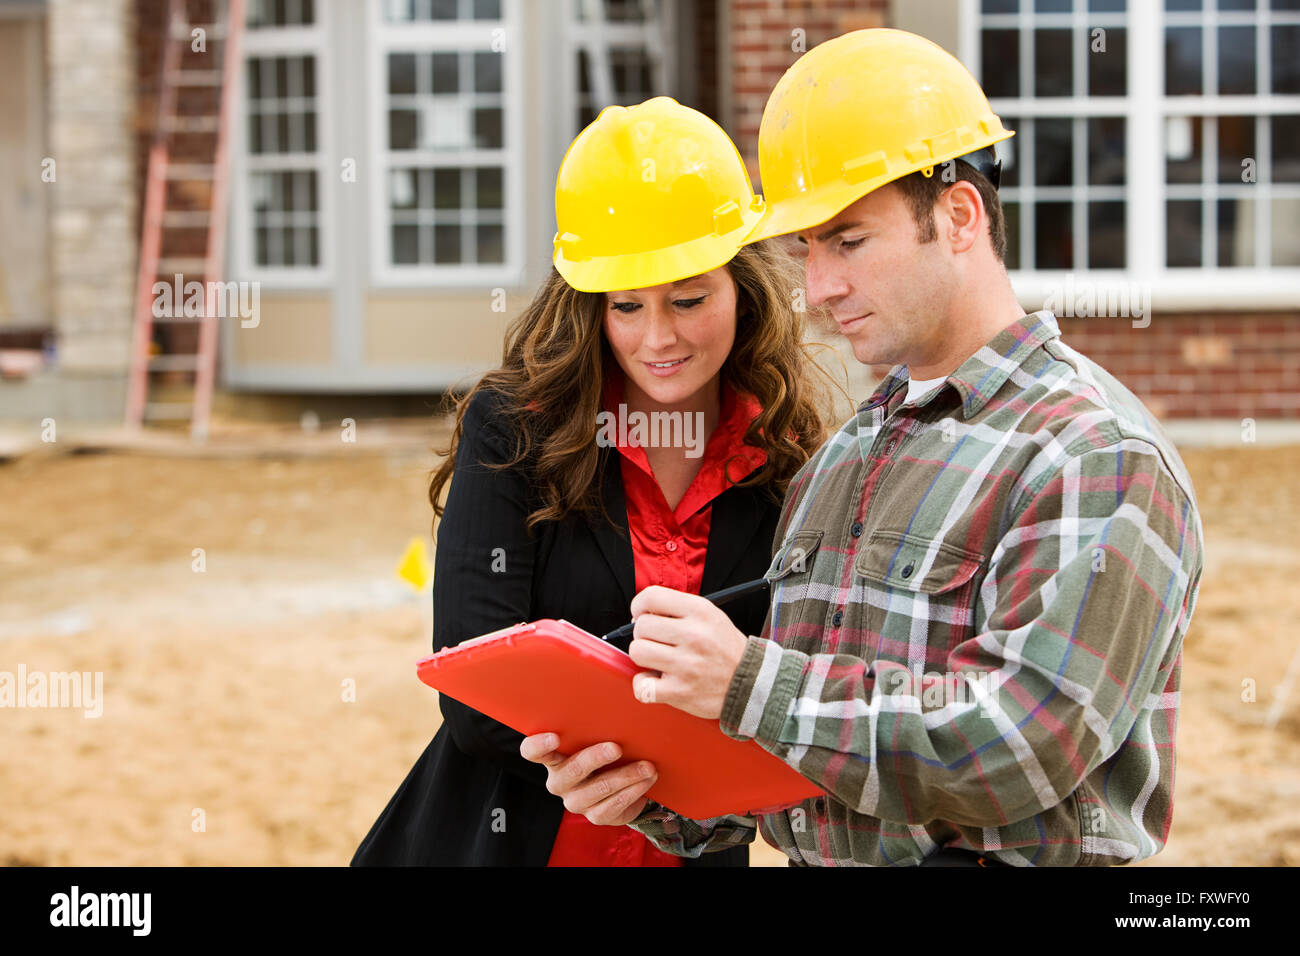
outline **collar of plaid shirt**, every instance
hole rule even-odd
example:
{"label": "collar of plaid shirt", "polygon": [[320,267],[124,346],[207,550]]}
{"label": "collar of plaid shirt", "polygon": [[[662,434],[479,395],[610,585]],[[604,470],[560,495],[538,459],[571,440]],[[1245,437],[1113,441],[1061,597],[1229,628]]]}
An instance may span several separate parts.
{"label": "collar of plaid shirt", "polygon": [[793,478],[774,543],[772,612],[762,637],[751,637],[728,691],[721,720],[724,733],[756,742],[822,786],[827,795],[778,812],[691,821],[653,805],[633,824],[662,847],[688,855],[752,838],[755,825],[796,864],[914,864],[944,845],[979,851],[1014,865],[1099,865],[1144,858],[1164,847],[1170,825],[1181,644],[1195,604],[1202,563],[1202,533],[1189,478],[1175,448],[1140,402],[1109,374],[1063,342],[1053,315],[1041,311],[1008,325],[949,376],[943,387],[906,404],[907,370],[899,367]]}

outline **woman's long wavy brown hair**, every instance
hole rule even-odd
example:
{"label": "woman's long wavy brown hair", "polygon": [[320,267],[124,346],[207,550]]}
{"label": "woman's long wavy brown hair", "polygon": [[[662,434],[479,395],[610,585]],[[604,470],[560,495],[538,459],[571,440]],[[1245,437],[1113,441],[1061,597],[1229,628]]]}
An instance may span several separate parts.
{"label": "woman's long wavy brown hair", "polygon": [[[596,440],[606,360],[613,361],[602,330],[606,295],[576,291],[553,269],[530,305],[508,328],[501,367],[487,373],[455,403],[455,425],[444,462],[433,472],[428,493],[436,518],[443,514],[442,493],[452,476],[466,408],[478,390],[491,389],[505,397],[506,429],[516,437],[513,459],[490,467],[517,467],[525,458],[541,505],[526,519],[529,531],[541,521],[560,520],[571,512],[604,512],[596,480],[600,451]],[[811,355],[817,344],[804,342],[802,269],[770,241],[744,246],[726,266],[737,287],[737,325],[734,345],[720,372],[732,389],[753,395],[763,410],[746,431],[745,442],[766,451],[766,464],[740,485],[762,485],[779,503],[791,478],[827,436],[823,416],[829,409],[833,380]]]}

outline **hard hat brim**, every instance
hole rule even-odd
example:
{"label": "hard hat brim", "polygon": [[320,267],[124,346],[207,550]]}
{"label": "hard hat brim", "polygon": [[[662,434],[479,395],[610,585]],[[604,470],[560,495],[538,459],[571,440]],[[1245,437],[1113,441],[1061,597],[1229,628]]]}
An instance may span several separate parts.
{"label": "hard hat brim", "polygon": [[724,236],[710,235],[661,249],[606,257],[594,257],[578,260],[566,257],[564,250],[557,243],[553,259],[556,269],[569,285],[578,291],[600,293],[645,288],[673,282],[709,272],[727,264],[748,241],[747,236],[762,218],[762,212],[750,210],[743,214],[743,225]]}

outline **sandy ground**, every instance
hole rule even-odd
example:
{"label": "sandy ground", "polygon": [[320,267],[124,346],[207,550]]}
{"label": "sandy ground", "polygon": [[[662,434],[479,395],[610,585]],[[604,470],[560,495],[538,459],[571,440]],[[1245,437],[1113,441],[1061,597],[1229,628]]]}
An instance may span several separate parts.
{"label": "sandy ground", "polygon": [[[0,862],[11,864],[343,864],[438,725],[435,695],[415,679],[412,664],[429,651],[430,606],[393,575],[407,540],[429,531],[424,485],[433,455],[417,449],[321,460],[188,460],[117,454],[29,456],[0,467],[0,670],[103,672],[103,715],[93,719],[77,709],[0,709]],[[1168,847],[1151,864],[1300,864],[1300,674],[1283,700],[1277,693],[1298,646],[1300,447],[1246,448],[1187,451],[1206,525],[1208,562],[1197,613],[1185,649],[1174,824]],[[759,844],[754,863],[782,866],[783,856]],[[194,571],[195,549],[202,549],[203,572]]]}

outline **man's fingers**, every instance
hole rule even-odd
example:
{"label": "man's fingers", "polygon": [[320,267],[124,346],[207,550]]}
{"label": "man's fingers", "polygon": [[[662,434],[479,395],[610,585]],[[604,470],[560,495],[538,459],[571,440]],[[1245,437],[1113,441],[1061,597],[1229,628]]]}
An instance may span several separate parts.
{"label": "man's fingers", "polygon": [[649,670],[661,671],[671,671],[673,663],[677,660],[678,653],[674,647],[659,641],[641,636],[636,636],[629,645],[628,653],[634,663]]}
{"label": "man's fingers", "polygon": [[635,619],[647,613],[671,617],[681,617],[687,614],[701,602],[708,606],[712,606],[707,600],[699,596],[656,585],[652,585],[644,589],[635,596],[630,605],[631,618]]}

